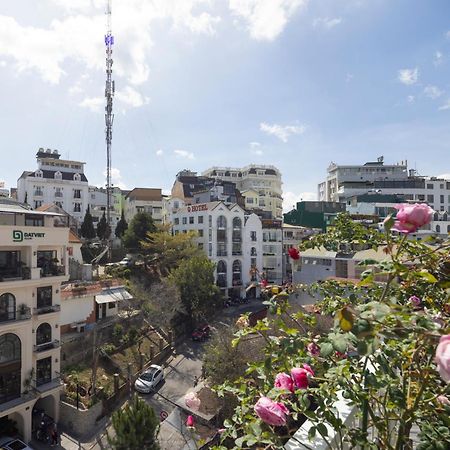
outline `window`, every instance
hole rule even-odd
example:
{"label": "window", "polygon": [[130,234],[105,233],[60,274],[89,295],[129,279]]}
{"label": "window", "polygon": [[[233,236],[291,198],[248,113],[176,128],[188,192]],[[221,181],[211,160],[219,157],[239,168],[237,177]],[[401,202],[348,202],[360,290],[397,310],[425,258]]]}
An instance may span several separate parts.
{"label": "window", "polygon": [[194,218],[195,217],[191,216],[189,218],[189,224],[194,224]]}
{"label": "window", "polygon": [[63,197],[63,192],[61,187],[56,187],[55,190],[55,197]]}
{"label": "window", "polygon": [[254,202],[254,199],[251,197],[247,197],[246,199],[246,203],[251,204],[255,203]]}
{"label": "window", "polygon": [[211,258],[212,254],[212,243],[209,243],[208,250],[208,254]]}
{"label": "window", "polygon": [[81,212],[81,203],[74,203],[74,206],[73,211],[76,212]]}
{"label": "window", "polygon": [[440,189],[444,190],[442,189],[444,189],[444,184],[440,184]]}
{"label": "window", "polygon": [[341,260],[337,259],[336,262],[336,277],[347,278],[348,278],[348,261],[346,260]]}
{"label": "window", "polygon": [[16,316],[16,300],[14,295],[10,293],[5,293],[0,296],[0,322],[3,322],[11,320],[15,320]]}
{"label": "window", "polygon": [[0,336],[0,404],[1,404],[19,397],[21,393],[21,343],[19,337],[12,333],[7,333]]}
{"label": "window", "polygon": [[251,231],[250,234],[251,241],[255,242],[256,240],[257,242],[257,235],[256,231]]}
{"label": "window", "polygon": [[62,179],[62,173],[60,171],[56,171],[54,175],[54,178],[60,180]]}
{"label": "window", "polygon": [[81,197],[81,190],[79,189],[74,189],[74,198],[80,199]]}
{"label": "window", "polygon": [[203,237],[204,235],[203,229],[199,229],[198,232],[199,237]]}
{"label": "window", "polygon": [[204,216],[198,216],[198,224],[203,224],[204,222]]}
{"label": "window", "polygon": [[42,385],[51,381],[51,377],[52,373],[51,364],[52,357],[48,357],[38,360],[36,363],[36,382],[37,386],[38,386]]}
{"label": "window", "polygon": [[212,217],[213,216],[209,215],[209,227],[212,227]]}
{"label": "window", "polygon": [[73,177],[74,181],[80,181],[81,179],[81,175],[79,173],[75,173]]}
{"label": "window", "polygon": [[428,184],[426,185],[427,189],[433,189],[433,184]]}
{"label": "window", "polygon": [[218,262],[217,269],[217,285],[220,287],[226,287],[227,285],[227,266],[225,261],[221,260]]}
{"label": "window", "polygon": [[35,173],[35,177],[40,178],[44,177],[43,176],[43,172],[41,170],[37,170]]}
{"label": "window", "polygon": [[36,345],[40,345],[45,344],[51,342],[52,337],[52,332],[51,325],[47,323],[41,323],[36,330]]}
{"label": "window", "polygon": [[233,286],[238,286],[242,284],[241,274],[242,270],[242,268],[241,261],[237,260],[236,259],[233,263],[232,268],[232,276]]}
{"label": "window", "polygon": [[444,201],[444,195],[440,195],[440,203],[444,203],[445,199]]}
{"label": "window", "polygon": [[180,202],[176,201],[174,203],[174,208],[177,209],[179,208],[179,203]]}
{"label": "window", "polygon": [[255,247],[252,247],[251,250],[251,256],[257,256],[257,251]]}
{"label": "window", "polygon": [[418,194],[417,196],[417,200],[421,201],[425,201],[425,195],[421,194]]}
{"label": "window", "polygon": [[46,287],[38,287],[37,290],[37,308],[47,307],[52,305],[52,289],[51,285]]}
{"label": "window", "polygon": [[440,225],[436,225],[436,232],[439,233],[440,233]]}
{"label": "window", "polygon": [[202,243],[198,243],[198,248],[202,250],[203,250],[204,246],[204,244]]}
{"label": "window", "polygon": [[187,224],[187,217],[183,217],[182,220],[182,224],[185,225]]}
{"label": "window", "polygon": [[28,226],[39,226],[43,227],[44,225],[44,218],[43,216],[33,215],[25,215],[25,225]]}
{"label": "window", "polygon": [[430,194],[432,195],[427,195],[427,202],[432,203],[434,202],[434,195]]}
{"label": "window", "polygon": [[217,218],[217,229],[220,230],[225,230],[227,225],[227,222],[225,216],[222,216],[222,215]]}
{"label": "window", "polygon": [[179,225],[179,218],[175,218],[174,220],[174,224],[177,225]]}
{"label": "window", "polygon": [[116,307],[116,302],[109,302],[108,305],[108,309],[115,309]]}
{"label": "window", "polygon": [[34,192],[34,196],[43,196],[43,188],[40,186],[36,186]]}

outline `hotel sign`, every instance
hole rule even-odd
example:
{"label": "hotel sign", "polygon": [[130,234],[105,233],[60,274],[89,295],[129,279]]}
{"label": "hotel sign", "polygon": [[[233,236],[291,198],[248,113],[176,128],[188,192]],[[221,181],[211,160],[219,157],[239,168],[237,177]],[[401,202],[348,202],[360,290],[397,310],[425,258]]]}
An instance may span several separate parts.
{"label": "hotel sign", "polygon": [[208,205],[206,204],[194,204],[196,205],[191,205],[187,207],[187,211],[190,212],[208,211]]}
{"label": "hotel sign", "polygon": [[12,232],[13,242],[22,242],[25,240],[31,240],[35,238],[44,238],[46,233],[42,232],[24,232],[20,230],[13,230]]}

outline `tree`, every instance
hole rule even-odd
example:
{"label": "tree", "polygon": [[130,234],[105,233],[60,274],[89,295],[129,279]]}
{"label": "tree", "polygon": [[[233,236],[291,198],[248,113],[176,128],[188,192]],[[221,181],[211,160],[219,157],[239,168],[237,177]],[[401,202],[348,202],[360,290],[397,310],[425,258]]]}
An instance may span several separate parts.
{"label": "tree", "polygon": [[204,254],[198,247],[195,241],[196,232],[181,233],[174,235],[170,233],[168,228],[162,228],[160,231],[147,233],[145,240],[141,242],[141,247],[147,266],[151,266],[155,268],[161,277],[167,276],[169,272],[179,266],[182,261],[196,256]]}
{"label": "tree", "polygon": [[81,226],[81,236],[87,239],[91,239],[95,238],[96,234],[96,232],[93,223],[92,215],[91,215],[89,206],[88,205],[83,222]]}
{"label": "tree", "polygon": [[147,237],[147,233],[153,233],[157,231],[157,229],[150,214],[143,212],[138,212],[132,219],[129,224],[127,229],[124,234],[122,240],[123,244],[127,249],[136,251],[141,249],[141,242]]}
{"label": "tree", "polygon": [[121,215],[121,219],[117,223],[116,227],[115,232],[116,237],[121,238],[122,238],[126,231],[128,227],[128,223],[126,221],[124,216],[124,212],[122,211]]}
{"label": "tree", "polygon": [[152,407],[149,405],[137,395],[134,395],[132,399],[127,403],[125,407],[118,410],[113,413],[111,419],[115,434],[116,435],[112,437],[107,433],[108,442],[113,450],[127,450],[132,449],[155,450],[159,449],[157,438],[159,426],[159,421]]}
{"label": "tree", "polygon": [[103,214],[100,220],[97,225],[97,235],[100,240],[106,240],[110,237],[111,231],[110,226],[107,224],[105,212],[103,212]]}
{"label": "tree", "polygon": [[186,311],[187,316],[193,318],[194,321],[203,320],[215,311],[220,301],[220,292],[214,281],[214,276],[215,264],[208,259],[205,254],[182,260],[178,268],[174,269],[169,276],[169,280],[178,287],[183,305]]}

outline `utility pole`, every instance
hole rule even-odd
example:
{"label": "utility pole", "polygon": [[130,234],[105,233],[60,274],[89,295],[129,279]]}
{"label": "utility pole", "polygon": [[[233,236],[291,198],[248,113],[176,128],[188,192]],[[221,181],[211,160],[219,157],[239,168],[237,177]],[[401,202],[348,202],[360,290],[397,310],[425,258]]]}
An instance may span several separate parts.
{"label": "utility pole", "polygon": [[[113,63],[112,52],[113,54],[112,47],[114,43],[114,38],[112,34],[111,15],[111,0],[107,0],[107,7],[106,11],[107,19],[107,34],[105,35],[106,55],[106,75],[105,96],[106,100],[105,113],[105,130],[107,158],[106,183],[107,203],[107,212],[106,216],[109,229],[112,232],[111,221],[111,189],[111,157],[112,135],[112,130],[114,118],[113,109],[113,100],[115,89],[115,84],[112,78],[112,67]],[[112,243],[111,232],[107,239],[108,253],[108,260],[111,260],[112,250]]]}

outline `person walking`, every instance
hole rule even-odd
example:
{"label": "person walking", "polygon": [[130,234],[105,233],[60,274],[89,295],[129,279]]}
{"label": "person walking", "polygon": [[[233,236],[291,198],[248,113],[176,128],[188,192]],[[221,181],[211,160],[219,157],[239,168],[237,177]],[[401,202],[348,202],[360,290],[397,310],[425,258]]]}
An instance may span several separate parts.
{"label": "person walking", "polygon": [[58,443],[58,435],[56,422],[54,422],[51,426],[50,432],[51,442],[51,446],[53,447],[57,445]]}

